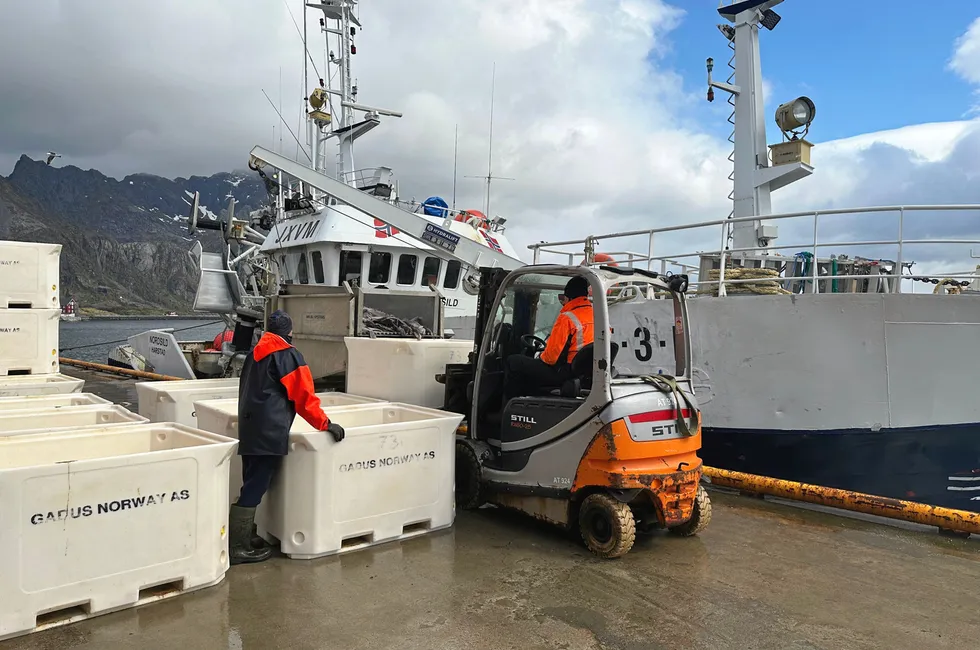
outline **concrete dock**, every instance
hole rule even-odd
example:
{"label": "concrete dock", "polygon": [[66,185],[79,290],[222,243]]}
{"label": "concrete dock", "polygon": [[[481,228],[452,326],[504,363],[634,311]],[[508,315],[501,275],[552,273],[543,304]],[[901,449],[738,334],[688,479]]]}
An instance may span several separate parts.
{"label": "concrete dock", "polygon": [[[528,518],[490,508],[459,514],[452,530],[345,555],[306,562],[277,557],[263,564],[231,567],[223,583],[203,591],[0,643],[0,650],[122,649],[126,648],[195,650],[316,649],[496,649],[533,650],[750,649],[811,650],[819,649],[972,648],[980,646],[980,613],[974,596],[980,581],[980,540],[942,537],[933,530],[894,526],[712,490],[714,517],[708,529],[697,538],[681,539],[661,533],[639,539],[633,551],[620,560],[597,560],[572,536]],[[70,372],[87,380],[86,390],[135,406],[135,396],[126,394],[129,382],[111,381],[116,395],[99,386],[93,374]]]}

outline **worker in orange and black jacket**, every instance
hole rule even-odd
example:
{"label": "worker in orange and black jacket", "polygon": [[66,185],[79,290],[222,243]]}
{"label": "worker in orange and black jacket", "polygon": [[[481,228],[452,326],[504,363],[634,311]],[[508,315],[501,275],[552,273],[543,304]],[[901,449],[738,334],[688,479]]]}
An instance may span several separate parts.
{"label": "worker in orange and black jacket", "polygon": [[584,277],[576,276],[569,280],[559,298],[562,307],[546,342],[546,346],[537,359],[522,355],[512,355],[507,358],[507,378],[506,393],[512,397],[534,395],[542,390],[558,387],[570,376],[570,364],[580,350],[585,346],[593,343],[593,332],[594,320],[593,307],[588,296],[589,288],[588,282]]}
{"label": "worker in orange and black jacket", "polygon": [[344,429],[338,424],[331,422],[322,409],[319,398],[315,395],[312,376],[303,356],[291,345],[292,321],[286,313],[278,310],[269,316],[267,329],[243,364],[240,381],[238,410],[239,422],[239,438],[238,453],[242,458],[243,485],[237,503],[231,507],[229,522],[229,554],[231,564],[265,561],[273,551],[259,538],[253,536],[255,511],[281,465],[282,459],[288,452],[289,431],[297,413],[317,430],[329,432],[337,443],[344,439]]}

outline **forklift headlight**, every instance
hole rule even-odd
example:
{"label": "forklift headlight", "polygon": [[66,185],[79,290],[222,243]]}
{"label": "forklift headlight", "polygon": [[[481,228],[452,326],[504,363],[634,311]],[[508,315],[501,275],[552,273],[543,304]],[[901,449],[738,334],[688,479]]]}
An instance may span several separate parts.
{"label": "forklift headlight", "polygon": [[669,278],[669,285],[672,291],[683,294],[687,292],[689,285],[689,280],[687,274],[677,274],[679,275],[674,275]]}

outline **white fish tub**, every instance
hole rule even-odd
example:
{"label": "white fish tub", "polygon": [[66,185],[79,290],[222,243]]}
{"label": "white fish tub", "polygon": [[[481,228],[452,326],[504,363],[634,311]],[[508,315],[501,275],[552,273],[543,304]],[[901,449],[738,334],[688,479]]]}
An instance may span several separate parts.
{"label": "white fish tub", "polygon": [[167,381],[141,382],[136,383],[139,413],[153,422],[174,422],[193,427],[197,425],[194,402],[213,399],[238,398],[239,377],[214,379]]}
{"label": "white fish tub", "polygon": [[114,403],[91,393],[68,393],[66,394],[22,396],[6,397],[0,397],[0,412],[12,410],[43,408],[69,408],[78,406],[99,405],[110,405]]}
{"label": "white fish tub", "polygon": [[6,241],[0,241],[0,308],[57,309],[60,314],[59,280],[61,244]]}
{"label": "white fish tub", "polygon": [[237,443],[221,436],[174,424],[148,424],[80,431],[0,438],[0,603],[0,639],[57,626],[218,584],[227,570],[227,493],[229,460]]}
{"label": "white fish tub", "polygon": [[289,452],[256,514],[258,533],[269,541],[279,540],[282,552],[294,559],[308,559],[358,550],[382,543],[416,536],[452,526],[454,518],[455,431],[462,419],[461,415],[403,404],[383,404],[333,410],[331,417],[346,429],[345,440],[336,444],[327,432],[292,431]]}
{"label": "white fish tub", "polygon": [[70,408],[58,407],[18,409],[0,411],[0,437],[54,431],[58,431],[94,427],[102,428],[147,423],[148,419],[117,405],[99,405],[79,406]]}
{"label": "white fish tub", "polygon": [[0,397],[50,395],[61,395],[81,392],[84,386],[84,380],[75,378],[59,373],[50,373],[42,375],[26,375],[0,376]]}
{"label": "white fish tub", "polygon": [[59,345],[60,309],[0,309],[0,375],[31,375],[55,373],[59,372],[58,349]]}
{"label": "white fish tub", "polygon": [[[197,416],[197,428],[238,440],[238,397],[229,399],[196,401],[193,406]],[[316,394],[328,416],[337,408],[381,404],[381,400],[338,392],[325,392]],[[236,454],[232,459],[230,473],[229,497],[232,503],[238,499],[242,485],[242,469],[240,457]],[[292,430],[313,431],[311,427],[298,415],[294,421]]]}
{"label": "white fish tub", "polygon": [[348,355],[346,382],[346,392],[382,399],[386,401],[407,403],[432,408],[442,408],[445,398],[445,386],[435,380],[435,375],[444,373],[447,364],[466,363],[474,345],[472,340],[442,339],[393,339],[358,337],[344,337]]}

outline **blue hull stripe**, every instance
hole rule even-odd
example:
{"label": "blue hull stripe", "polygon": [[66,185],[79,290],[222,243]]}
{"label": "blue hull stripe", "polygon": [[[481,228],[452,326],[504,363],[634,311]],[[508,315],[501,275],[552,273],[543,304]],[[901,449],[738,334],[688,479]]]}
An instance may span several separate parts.
{"label": "blue hull stripe", "polygon": [[980,423],[880,430],[852,429],[805,431],[704,428],[700,455],[706,465],[729,470],[919,502],[944,507],[980,512]]}

